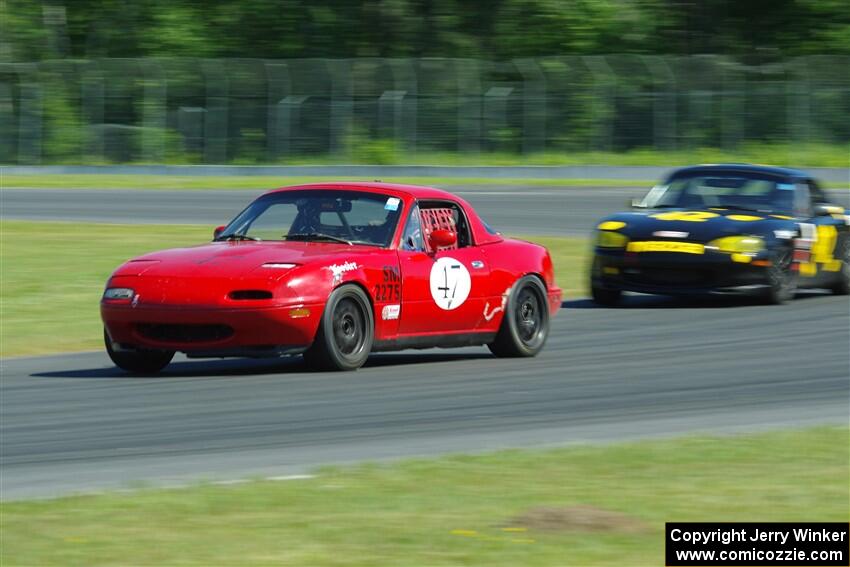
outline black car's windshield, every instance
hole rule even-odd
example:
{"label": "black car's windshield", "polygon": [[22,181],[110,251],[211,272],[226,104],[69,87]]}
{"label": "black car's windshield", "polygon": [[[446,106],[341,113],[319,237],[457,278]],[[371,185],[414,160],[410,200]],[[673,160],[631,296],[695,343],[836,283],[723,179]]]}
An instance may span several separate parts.
{"label": "black car's windshield", "polygon": [[386,247],[390,245],[401,211],[401,199],[392,196],[356,191],[345,191],[317,189],[272,193],[259,198],[229,224],[216,240],[288,240],[360,244]]}
{"label": "black car's windshield", "polygon": [[793,184],[772,176],[760,175],[756,172],[717,172],[707,173],[696,173],[675,175],[666,183],[653,188],[644,199],[643,204],[650,208],[732,208],[742,210],[764,212],[785,212],[792,211],[794,207],[793,201],[795,193]]}

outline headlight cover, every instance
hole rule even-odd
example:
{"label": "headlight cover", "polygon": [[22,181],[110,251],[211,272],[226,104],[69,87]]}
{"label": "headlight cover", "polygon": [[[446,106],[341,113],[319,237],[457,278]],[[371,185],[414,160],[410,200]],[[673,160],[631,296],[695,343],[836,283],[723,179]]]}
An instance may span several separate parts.
{"label": "headlight cover", "polygon": [[107,300],[128,300],[132,299],[135,293],[133,289],[129,288],[117,288],[107,288],[103,294],[103,298]]}
{"label": "headlight cover", "polygon": [[299,265],[295,263],[277,262],[267,262],[262,265],[261,268],[272,269],[277,269],[286,270],[291,269]]}
{"label": "headlight cover", "polygon": [[735,254],[755,254],[764,249],[765,245],[764,239],[754,236],[729,236],[716,239],[708,243],[707,248],[714,249],[722,253]]}
{"label": "headlight cover", "polygon": [[602,230],[597,232],[597,237],[596,246],[604,248],[625,248],[629,241],[628,237],[620,233],[607,230]]}

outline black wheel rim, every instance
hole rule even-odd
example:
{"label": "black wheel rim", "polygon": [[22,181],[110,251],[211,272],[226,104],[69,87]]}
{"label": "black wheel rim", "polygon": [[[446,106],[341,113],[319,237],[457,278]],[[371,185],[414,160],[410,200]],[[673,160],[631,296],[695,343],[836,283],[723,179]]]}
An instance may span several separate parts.
{"label": "black wheel rim", "polygon": [[790,294],[793,290],[793,276],[791,267],[792,261],[792,253],[788,250],[778,255],[775,260],[773,265],[769,271],[768,276],[770,280],[770,285],[779,293],[785,295]]}
{"label": "black wheel rim", "polygon": [[532,290],[528,288],[524,288],[518,296],[516,305],[515,316],[517,327],[517,333],[521,341],[525,344],[529,346],[533,345],[538,339],[541,332],[543,321],[542,304],[537,294]]}
{"label": "black wheel rim", "polygon": [[362,309],[356,301],[350,298],[344,298],[337,303],[334,310],[333,323],[333,336],[336,347],[339,353],[347,358],[356,357],[362,350],[366,339],[365,319]]}

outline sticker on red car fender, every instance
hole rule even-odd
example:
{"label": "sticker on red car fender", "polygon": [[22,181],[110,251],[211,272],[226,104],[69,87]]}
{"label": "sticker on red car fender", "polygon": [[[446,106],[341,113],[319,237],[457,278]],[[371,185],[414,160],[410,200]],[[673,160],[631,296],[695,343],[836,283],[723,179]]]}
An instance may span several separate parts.
{"label": "sticker on red car fender", "polygon": [[327,267],[332,272],[334,285],[335,285],[341,281],[343,275],[347,272],[356,270],[360,267],[354,262],[347,262],[340,264],[334,264]]}
{"label": "sticker on red car fender", "polygon": [[382,320],[395,320],[399,319],[400,313],[400,304],[391,304],[389,305],[385,305],[382,310]]}

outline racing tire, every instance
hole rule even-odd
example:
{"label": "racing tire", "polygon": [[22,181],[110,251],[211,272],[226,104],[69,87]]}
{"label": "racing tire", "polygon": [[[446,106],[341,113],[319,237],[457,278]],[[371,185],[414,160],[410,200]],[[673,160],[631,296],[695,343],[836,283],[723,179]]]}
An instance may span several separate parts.
{"label": "racing tire", "polygon": [[144,349],[121,351],[117,351],[113,350],[111,341],[105,328],[104,331],[104,340],[107,353],[109,357],[116,366],[121,369],[132,374],[153,375],[157,374],[170,363],[174,356],[175,351],[148,350]]}
{"label": "racing tire", "polygon": [[618,289],[609,289],[591,285],[591,293],[593,301],[599,305],[610,307],[614,307],[620,304],[622,297],[622,290]]}
{"label": "racing tire", "polygon": [[326,304],[314,342],[303,354],[303,358],[309,367],[316,370],[349,371],[358,369],[367,361],[374,339],[374,319],[371,304],[365,292],[357,285],[343,285],[331,293]]}
{"label": "racing tire", "polygon": [[843,246],[843,250],[839,257],[841,264],[838,274],[838,280],[830,289],[835,295],[846,295],[850,294],[850,235],[844,239]]}
{"label": "racing tire", "polygon": [[767,274],[768,286],[763,295],[764,302],[771,305],[779,305],[787,302],[795,297],[797,286],[797,273],[793,269],[793,251],[790,249],[782,249],[776,253],[771,264],[767,269]]}
{"label": "racing tire", "polygon": [[524,276],[515,283],[508,298],[500,327],[494,341],[487,345],[490,351],[498,357],[532,357],[538,354],[543,347],[548,337],[550,322],[548,296],[540,279],[534,276]]}

